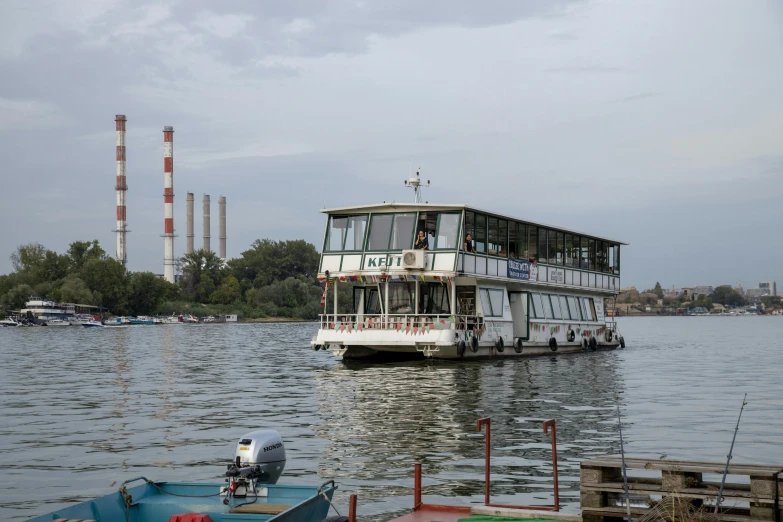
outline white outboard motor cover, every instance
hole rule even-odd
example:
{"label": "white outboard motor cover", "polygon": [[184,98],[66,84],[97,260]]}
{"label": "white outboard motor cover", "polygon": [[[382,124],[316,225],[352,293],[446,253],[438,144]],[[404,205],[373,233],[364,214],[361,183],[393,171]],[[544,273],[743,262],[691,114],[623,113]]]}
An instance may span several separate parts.
{"label": "white outboard motor cover", "polygon": [[260,465],[262,471],[269,474],[269,479],[264,481],[265,483],[276,484],[284,469],[286,461],[286,455],[283,441],[279,433],[274,430],[259,430],[247,434],[240,438],[235,455],[235,463],[238,458],[240,467]]}

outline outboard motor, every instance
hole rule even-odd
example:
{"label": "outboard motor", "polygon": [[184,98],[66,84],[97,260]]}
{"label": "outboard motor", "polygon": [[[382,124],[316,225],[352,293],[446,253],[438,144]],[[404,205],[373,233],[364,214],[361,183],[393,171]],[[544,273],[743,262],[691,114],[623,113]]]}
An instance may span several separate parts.
{"label": "outboard motor", "polygon": [[[284,469],[286,460],[285,448],[281,437],[277,431],[271,430],[258,430],[245,435],[239,440],[235,454],[234,464],[229,465],[225,475],[230,483],[229,497],[243,498],[255,491],[255,484],[276,484]],[[228,504],[228,496],[224,502]]]}

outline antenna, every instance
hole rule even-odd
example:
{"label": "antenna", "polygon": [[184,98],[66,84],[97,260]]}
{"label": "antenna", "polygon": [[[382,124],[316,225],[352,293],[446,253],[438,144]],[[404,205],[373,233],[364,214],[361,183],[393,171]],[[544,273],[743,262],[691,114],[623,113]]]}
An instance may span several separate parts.
{"label": "antenna", "polygon": [[430,187],[430,180],[427,180],[426,184],[422,186],[422,182],[420,178],[420,173],[417,169],[416,175],[403,182],[408,187],[414,189],[414,203],[421,203],[421,188],[426,188]]}

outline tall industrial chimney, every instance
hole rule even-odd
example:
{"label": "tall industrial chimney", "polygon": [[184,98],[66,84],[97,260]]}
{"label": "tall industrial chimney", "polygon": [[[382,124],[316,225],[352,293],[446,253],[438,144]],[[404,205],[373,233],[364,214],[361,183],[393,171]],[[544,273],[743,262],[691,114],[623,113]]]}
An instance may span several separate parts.
{"label": "tall industrial chimney", "polygon": [[219,200],[219,255],[221,259],[225,261],[226,257],[226,198],[220,195]]}
{"label": "tall industrial chimney", "polygon": [[194,194],[189,192],[186,194],[186,211],[187,233],[187,238],[186,253],[189,254],[194,251]]}
{"label": "tall industrial chimney", "polygon": [[203,251],[211,251],[210,244],[210,196],[204,193],[203,200]]}
{"label": "tall industrial chimney", "polygon": [[174,236],[173,201],[174,200],[173,181],[173,137],[174,129],[170,126],[163,127],[164,141],[164,278],[171,283],[175,283]]}
{"label": "tall industrial chimney", "polygon": [[126,234],[127,230],[126,215],[126,193],[127,189],[126,174],[126,147],[125,145],[126,115],[116,115],[115,121],[116,125],[116,228],[117,237],[116,254],[116,260],[125,265],[127,264],[126,243]]}

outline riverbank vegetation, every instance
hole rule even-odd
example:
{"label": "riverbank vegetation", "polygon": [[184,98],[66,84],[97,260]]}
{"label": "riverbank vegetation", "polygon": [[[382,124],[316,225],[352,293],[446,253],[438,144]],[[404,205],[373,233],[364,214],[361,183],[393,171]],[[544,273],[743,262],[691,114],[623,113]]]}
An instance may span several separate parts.
{"label": "riverbank vegetation", "polygon": [[275,241],[265,239],[256,241],[240,257],[223,262],[214,252],[199,250],[180,258],[180,276],[176,285],[151,272],[130,272],[120,263],[106,254],[97,241],[78,241],[71,244],[65,253],[60,254],[36,243],[19,246],[11,258],[14,269],[12,273],[0,276],[0,308],[19,311],[30,296],[48,297],[56,301],[104,307],[116,315],[194,314],[198,316],[236,314],[245,319],[272,317],[315,319],[320,312],[322,289],[316,282],[319,254],[313,245],[303,240]]}

